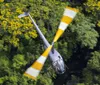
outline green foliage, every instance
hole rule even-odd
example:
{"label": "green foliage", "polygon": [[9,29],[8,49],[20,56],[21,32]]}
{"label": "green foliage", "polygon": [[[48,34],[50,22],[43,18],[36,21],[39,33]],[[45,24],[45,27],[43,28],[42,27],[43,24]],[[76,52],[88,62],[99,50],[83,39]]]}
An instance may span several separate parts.
{"label": "green foliage", "polygon": [[91,49],[92,49],[96,46],[97,42],[97,37],[99,37],[99,36],[96,30],[94,29],[95,25],[96,24],[90,23],[92,22],[90,17],[86,17],[82,14],[79,13],[77,16],[77,20],[76,18],[75,21],[74,25],[71,25],[70,27],[71,31],[75,33],[76,34],[76,38],[78,42],[81,42],[82,47],[86,46],[90,48]]}
{"label": "green foliage", "polygon": [[[47,60],[45,65],[41,73],[36,81],[34,81],[24,76],[23,75],[23,74],[28,67],[41,55],[44,49],[44,45],[43,45],[42,41],[37,35],[35,28],[28,17],[26,17],[19,19],[17,16],[25,11],[28,11],[28,7],[27,9],[26,6],[31,6],[30,11],[32,12],[30,12],[32,16],[35,20],[41,30],[46,37],[49,42],[51,43],[53,39],[57,29],[64,10],[64,7],[69,3],[72,7],[73,3],[75,6],[81,10],[80,12],[64,33],[62,36],[55,45],[55,48],[60,52],[63,57],[64,55],[64,60],[66,61],[71,58],[72,55],[73,57],[73,52],[77,51],[78,47],[76,46],[78,45],[82,48],[93,49],[94,52],[90,53],[92,55],[88,55],[89,60],[87,61],[87,65],[83,71],[82,69],[82,73],[80,76],[82,77],[77,77],[75,74],[71,75],[71,81],[67,80],[66,83],[72,81],[70,84],[85,85],[100,85],[100,56],[99,58],[100,53],[100,49],[97,50],[94,48],[99,47],[99,39],[97,38],[100,38],[98,33],[95,29],[97,25],[100,27],[99,13],[100,9],[100,1],[98,0],[88,0],[84,3],[80,1],[79,3],[81,3],[79,7],[79,5],[77,5],[77,0],[69,0],[73,2],[71,5],[68,1],[64,0],[21,0],[15,1],[17,0],[11,0],[11,2],[7,3],[6,4],[6,0],[0,0],[0,85],[53,85],[53,79],[57,78],[56,77],[56,74],[52,68],[50,68],[51,66],[49,60]],[[82,55],[81,53],[80,56]]]}
{"label": "green foliage", "polygon": [[92,84],[93,76],[92,72],[90,70],[86,69],[85,70],[84,68],[83,73],[84,78],[83,79],[86,85],[88,85]]}
{"label": "green foliage", "polygon": [[98,0],[87,0],[87,2],[83,5],[87,6],[86,11],[87,11],[93,14],[98,14],[96,13],[100,11],[100,1]]}
{"label": "green foliage", "polygon": [[99,70],[100,66],[100,61],[99,57],[100,59],[99,55],[100,57],[100,52],[99,51],[95,51],[91,53],[92,55],[91,59],[89,60],[87,64],[87,68],[85,69],[84,69],[83,73],[84,77],[84,81],[86,84],[87,85],[91,85],[91,84],[95,85],[99,85],[100,83],[99,81],[100,77],[100,68]]}
{"label": "green foliage", "polygon": [[[0,75],[1,73],[0,77],[4,76],[3,75],[7,75],[9,73],[10,69],[9,70],[10,63],[9,59],[5,56],[0,56],[0,63],[1,61],[0,66]],[[2,73],[3,71],[3,74]]]}
{"label": "green foliage", "polygon": [[2,2],[4,2],[4,0],[0,0],[0,4]]}
{"label": "green foliage", "polygon": [[51,78],[50,78],[46,76],[39,76],[39,78],[37,82],[37,85],[53,85]]}
{"label": "green foliage", "polygon": [[99,72],[100,72],[100,52],[95,51],[95,52],[92,53],[92,57],[91,58],[88,62],[88,67],[91,69],[93,69]]}
{"label": "green foliage", "polygon": [[12,68],[19,69],[24,66],[25,66],[27,62],[26,61],[24,58],[25,58],[24,55],[18,54],[14,56],[12,62],[13,62],[12,66],[14,67]]}
{"label": "green foliage", "polygon": [[[35,38],[37,37],[36,31],[33,29],[33,24],[32,26],[31,22],[28,17],[22,18],[24,19],[20,19],[19,20],[18,15],[23,13],[22,10],[23,8],[24,10],[25,5],[20,5],[20,4],[16,2],[17,3],[11,2],[13,3],[2,3],[0,6],[0,20],[1,18],[0,22],[1,24],[0,28],[3,29],[0,31],[4,34],[1,35],[2,38],[5,42],[13,44],[15,47],[18,46],[19,46],[19,42],[21,37],[22,37],[22,35],[27,39],[32,38],[30,37]],[[2,36],[3,35],[5,36]]]}
{"label": "green foliage", "polygon": [[79,83],[76,85],[86,85],[83,83]]}
{"label": "green foliage", "polygon": [[[90,13],[91,18],[92,17],[95,17],[94,20],[97,24],[99,27],[100,25],[99,26],[100,17],[99,19],[100,13],[100,1],[98,0],[87,0],[84,4],[86,12]],[[92,16],[91,17],[91,15],[92,15]]]}
{"label": "green foliage", "polygon": [[100,27],[100,21],[98,21],[97,25]]}

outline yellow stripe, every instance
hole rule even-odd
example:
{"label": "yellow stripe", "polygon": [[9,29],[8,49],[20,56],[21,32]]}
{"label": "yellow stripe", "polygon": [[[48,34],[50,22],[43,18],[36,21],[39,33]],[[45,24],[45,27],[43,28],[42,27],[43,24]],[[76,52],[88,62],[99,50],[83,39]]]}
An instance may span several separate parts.
{"label": "yellow stripe", "polygon": [[61,29],[57,29],[59,30],[57,31],[55,36],[53,42],[56,42],[63,33],[65,31]]}
{"label": "yellow stripe", "polygon": [[65,8],[76,12],[80,11],[78,9],[69,7],[67,7]]}
{"label": "yellow stripe", "polygon": [[65,24],[70,24],[72,20],[73,19],[67,16],[63,16],[61,20],[61,21],[67,23]]}
{"label": "yellow stripe", "polygon": [[32,79],[35,80],[36,80],[36,78],[26,73],[24,73],[24,76],[28,76],[27,77]]}
{"label": "yellow stripe", "polygon": [[36,61],[37,62],[33,63],[31,67],[37,69],[37,70],[41,70],[43,66],[44,65]]}
{"label": "yellow stripe", "polygon": [[47,57],[50,51],[51,51],[52,45],[50,45],[45,51],[42,55],[42,56]]}

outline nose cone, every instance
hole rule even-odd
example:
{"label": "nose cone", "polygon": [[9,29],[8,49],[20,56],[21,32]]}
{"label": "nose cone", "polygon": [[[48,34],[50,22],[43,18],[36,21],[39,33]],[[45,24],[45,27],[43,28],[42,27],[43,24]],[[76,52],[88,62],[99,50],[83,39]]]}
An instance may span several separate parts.
{"label": "nose cone", "polygon": [[66,70],[65,66],[63,62],[59,62],[58,64],[57,73],[59,74],[63,74]]}
{"label": "nose cone", "polygon": [[55,70],[57,74],[63,74],[66,70],[65,65],[62,59],[59,59],[59,60],[53,63],[53,67]]}
{"label": "nose cone", "polygon": [[64,69],[59,69],[57,70],[57,74],[62,74],[66,71],[65,67]]}

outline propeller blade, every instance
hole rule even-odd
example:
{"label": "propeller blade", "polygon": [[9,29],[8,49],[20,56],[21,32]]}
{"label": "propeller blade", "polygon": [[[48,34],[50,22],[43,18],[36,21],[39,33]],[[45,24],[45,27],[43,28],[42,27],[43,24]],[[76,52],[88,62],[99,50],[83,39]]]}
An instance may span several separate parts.
{"label": "propeller blade", "polygon": [[66,7],[62,18],[59,26],[55,36],[53,42],[56,42],[66,29],[68,26],[72,21],[76,14],[77,14],[78,10],[74,8],[68,7]]}
{"label": "propeller blade", "polygon": [[39,74],[48,56],[48,55],[52,48],[52,45],[50,45],[38,59],[28,68],[24,74],[26,76],[33,79],[34,81],[36,78]]}

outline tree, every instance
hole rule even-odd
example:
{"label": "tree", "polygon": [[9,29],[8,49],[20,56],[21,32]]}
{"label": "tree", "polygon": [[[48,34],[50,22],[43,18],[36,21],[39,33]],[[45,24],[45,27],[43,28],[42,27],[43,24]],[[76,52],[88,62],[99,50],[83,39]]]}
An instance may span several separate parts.
{"label": "tree", "polygon": [[[19,20],[18,15],[24,12],[29,10],[28,8],[30,7],[30,13],[35,20],[41,30],[46,37],[49,42],[51,43],[53,39],[57,29],[65,7],[67,5],[79,9],[80,11],[77,15],[73,21],[68,27],[68,28],[54,46],[61,54],[64,58],[65,61],[71,61],[69,66],[74,65],[71,67],[76,69],[70,69],[68,70],[70,71],[65,73],[68,75],[66,79],[66,75],[64,76],[64,80],[65,84],[70,84],[72,83],[76,85],[99,85],[100,83],[100,61],[100,57],[99,59],[100,51],[99,44],[100,40],[99,31],[98,31],[100,27],[100,21],[99,17],[100,13],[99,14],[100,8],[100,1],[98,0],[79,0],[81,1],[75,0],[68,0],[70,1],[62,0],[26,0],[21,0],[15,1],[17,0],[11,0],[10,2],[5,0],[0,0],[0,85],[52,85],[54,84],[54,80],[58,77],[55,72],[51,67],[51,63],[47,60],[41,72],[36,81],[33,80],[24,76],[23,75],[23,74],[28,67],[39,57],[44,50],[44,46],[42,41],[38,35],[34,27],[29,18],[30,17],[25,17],[20,19]],[[83,60],[81,59],[85,59],[81,62],[85,63],[85,66],[79,69],[77,69],[77,67],[76,63],[80,65],[81,64],[79,60]]]}
{"label": "tree", "polygon": [[99,72],[100,72],[100,52],[96,51],[95,50],[92,54],[92,56],[90,60],[89,59],[87,66],[88,64],[88,68],[93,69]]}

